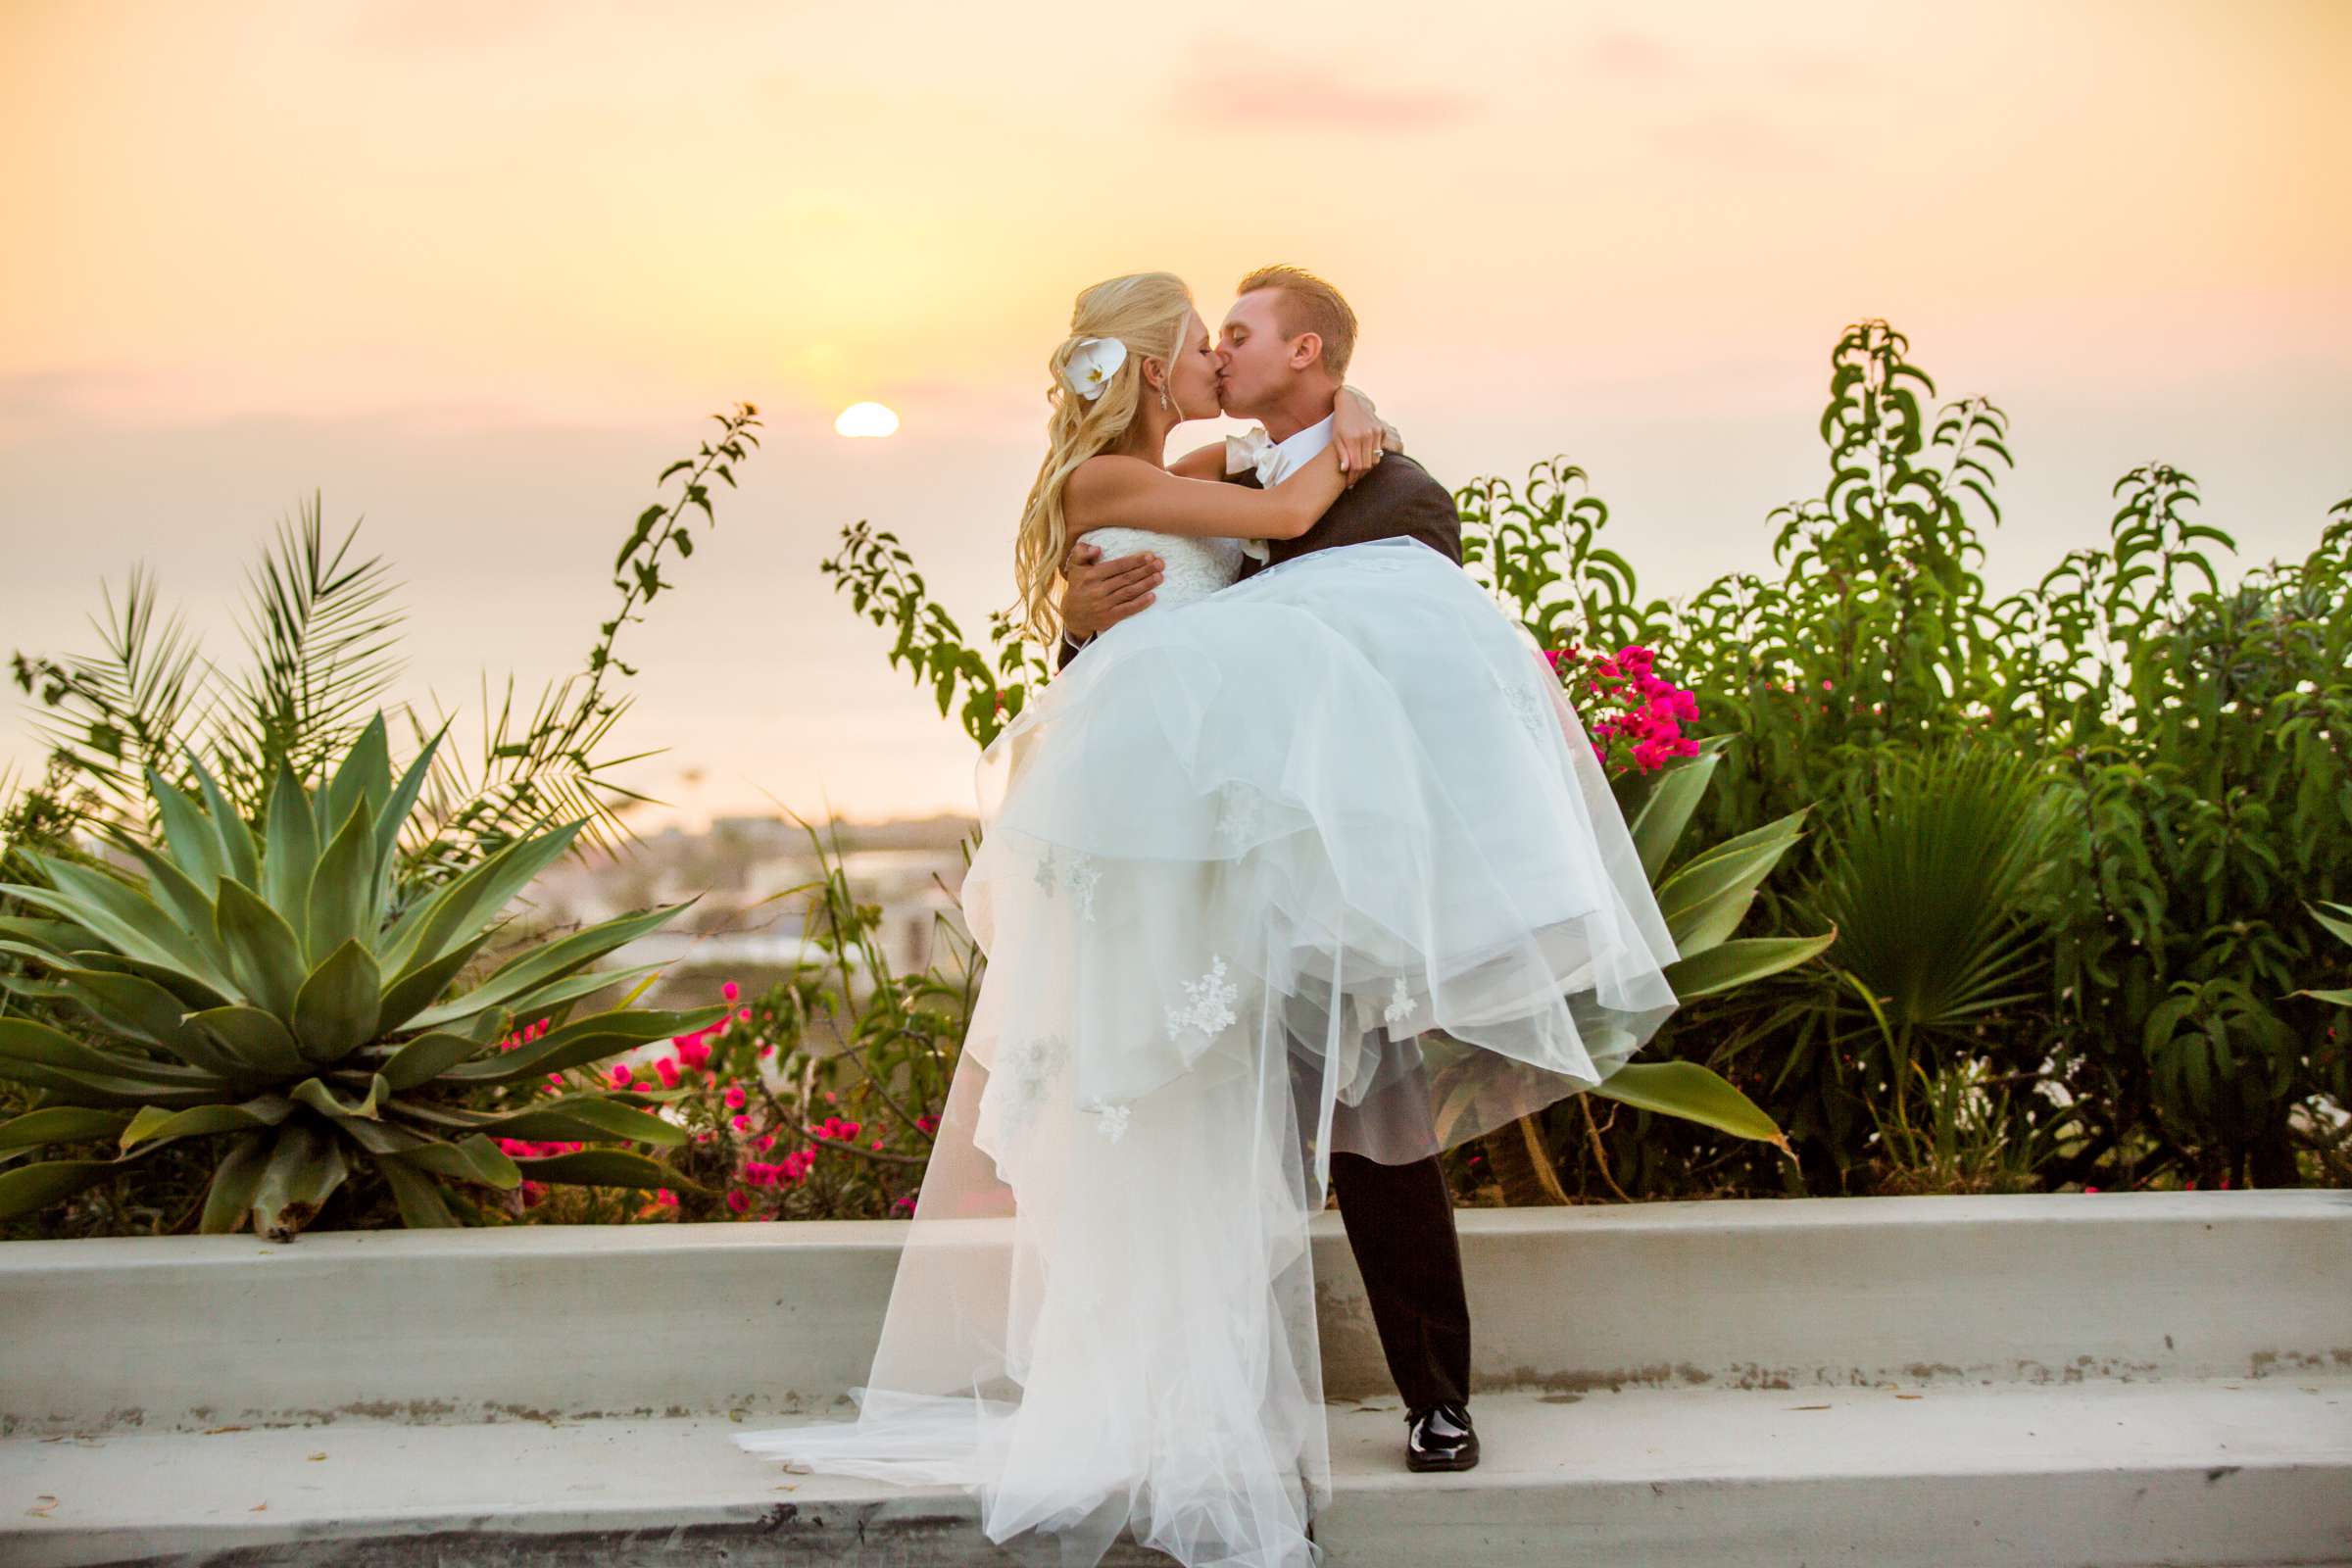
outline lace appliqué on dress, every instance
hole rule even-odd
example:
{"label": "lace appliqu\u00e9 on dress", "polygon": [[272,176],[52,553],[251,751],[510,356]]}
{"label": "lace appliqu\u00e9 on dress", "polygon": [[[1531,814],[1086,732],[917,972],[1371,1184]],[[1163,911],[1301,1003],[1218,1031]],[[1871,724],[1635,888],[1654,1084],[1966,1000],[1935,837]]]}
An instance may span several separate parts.
{"label": "lace appliqu\u00e9 on dress", "polygon": [[1195,1031],[1210,1039],[1237,1022],[1232,1004],[1239,999],[1238,987],[1226,979],[1226,962],[1218,956],[1203,977],[1184,984],[1186,1002],[1181,1005],[1170,1004],[1165,1010],[1167,1036],[1171,1043],[1180,1043],[1184,1034]]}
{"label": "lace appliqu\u00e9 on dress", "polygon": [[1264,814],[1263,804],[1254,791],[1239,780],[1229,780],[1220,787],[1220,808],[1216,830],[1220,842],[1238,846],[1257,831]]}
{"label": "lace appliqu\u00e9 on dress", "polygon": [[1127,1130],[1131,1116],[1131,1105],[1122,1102],[1094,1107],[1098,1116],[1098,1131],[1111,1143],[1117,1143]]}
{"label": "lace appliqu\u00e9 on dress", "polygon": [[1072,854],[1066,861],[1059,860],[1050,846],[1039,858],[1033,880],[1048,900],[1054,899],[1058,889],[1066,887],[1075,894],[1080,916],[1090,922],[1095,920],[1095,892],[1102,874],[1094,857],[1081,852]]}
{"label": "lace appliqu\u00e9 on dress", "polygon": [[1008,1044],[999,1054],[990,1088],[992,1093],[1002,1084],[1004,1121],[1008,1132],[1017,1133],[1026,1128],[1044,1104],[1066,1059],[1066,1044],[1057,1036],[1045,1036]]}
{"label": "lace appliqu\u00e9 on dress", "polygon": [[1415,1006],[1404,977],[1398,976],[1395,980],[1391,999],[1383,1012],[1384,1021],[1392,1025],[1399,1023],[1410,1017]]}
{"label": "lace appliqu\u00e9 on dress", "polygon": [[1556,729],[1556,715],[1544,696],[1529,681],[1512,682],[1496,672],[1494,678],[1514,715],[1530,737],[1540,743],[1544,740],[1547,724]]}

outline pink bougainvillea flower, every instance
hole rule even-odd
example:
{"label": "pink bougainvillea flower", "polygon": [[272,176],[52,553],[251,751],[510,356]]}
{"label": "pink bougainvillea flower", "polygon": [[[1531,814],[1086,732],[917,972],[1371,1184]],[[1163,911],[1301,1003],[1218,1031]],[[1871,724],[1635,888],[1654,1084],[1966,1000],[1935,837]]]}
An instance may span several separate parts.
{"label": "pink bougainvillea flower", "polygon": [[740,1085],[730,1085],[724,1095],[724,1103],[731,1109],[742,1109],[748,1102],[749,1096]]}
{"label": "pink bougainvillea flower", "polygon": [[729,1003],[735,1002],[740,994],[740,989],[736,982],[730,980],[722,984],[721,989],[722,998]]}
{"label": "pink bougainvillea flower", "polygon": [[625,1088],[632,1084],[633,1075],[632,1070],[626,1062],[614,1064],[611,1070],[611,1082],[614,1087]]}
{"label": "pink bougainvillea flower", "polygon": [[739,1214],[748,1212],[751,1206],[749,1197],[742,1189],[729,1190],[726,1199],[726,1205],[731,1211]]}
{"label": "pink bougainvillea flower", "polygon": [[753,1140],[753,1147],[762,1152],[772,1149],[775,1139],[773,1134],[762,1134]]}
{"label": "pink bougainvillea flower", "polygon": [[677,1198],[671,1190],[664,1188],[657,1191],[657,1202],[664,1206],[675,1206],[677,1202]]}
{"label": "pink bougainvillea flower", "polygon": [[680,1076],[676,1062],[671,1057],[658,1058],[655,1064],[658,1075],[664,1088],[673,1089],[678,1086]]}
{"label": "pink bougainvillea flower", "polygon": [[738,1132],[748,1132],[752,1125],[752,1120],[748,1115],[740,1114],[730,1118],[730,1125]]}

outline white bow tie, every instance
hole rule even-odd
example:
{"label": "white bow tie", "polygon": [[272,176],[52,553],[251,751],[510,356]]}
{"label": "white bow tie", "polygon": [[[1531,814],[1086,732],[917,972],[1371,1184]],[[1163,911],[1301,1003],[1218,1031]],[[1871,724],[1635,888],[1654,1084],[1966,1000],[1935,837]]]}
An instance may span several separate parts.
{"label": "white bow tie", "polygon": [[[1254,427],[1242,435],[1226,437],[1226,473],[1233,474],[1248,468],[1252,469],[1261,486],[1269,486],[1275,482],[1283,466],[1282,458],[1262,427]],[[1264,539],[1246,539],[1241,542],[1244,555],[1262,564],[1270,562],[1270,546]]]}
{"label": "white bow tie", "polygon": [[1255,427],[1241,435],[1227,437],[1226,472],[1235,473],[1246,467],[1251,468],[1260,485],[1269,487],[1276,483],[1288,465],[1286,456],[1261,427]]}

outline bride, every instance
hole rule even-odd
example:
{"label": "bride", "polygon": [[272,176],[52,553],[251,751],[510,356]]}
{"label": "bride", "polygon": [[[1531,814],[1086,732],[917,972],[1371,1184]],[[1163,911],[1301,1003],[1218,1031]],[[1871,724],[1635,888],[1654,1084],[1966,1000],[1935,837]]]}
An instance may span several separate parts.
{"label": "bride", "polygon": [[737,1434],[738,1446],[801,1469],[970,1490],[992,1542],[1034,1530],[1058,1537],[1064,1568],[1092,1568],[1123,1531],[1192,1567],[1287,1568],[1325,1560],[1308,1528],[1332,1495],[1307,1219],[1325,1206],[1334,1152],[1415,1161],[1605,1080],[1675,1005],[1661,970],[1676,955],[1586,735],[1533,641],[1444,553],[1404,536],[1315,550],[1240,578],[1248,542],[1303,535],[1346,490],[1339,442],[1270,489],[1215,481],[1161,458],[1176,424],[1217,412],[1217,356],[1181,281],[1150,273],[1111,279],[1079,295],[1069,336],[1052,352],[1050,448],[1021,521],[1015,557],[1031,636],[1054,640],[1055,572],[1070,544],[1147,535],[1169,568],[1155,604],[1101,633],[986,749],[979,765],[982,837],[961,890],[967,925],[988,959],[856,1418]]}

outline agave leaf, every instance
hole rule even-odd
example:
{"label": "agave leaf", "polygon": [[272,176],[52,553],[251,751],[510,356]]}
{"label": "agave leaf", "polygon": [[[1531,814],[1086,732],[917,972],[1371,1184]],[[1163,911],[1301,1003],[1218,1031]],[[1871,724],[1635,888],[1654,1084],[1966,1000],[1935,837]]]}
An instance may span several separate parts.
{"label": "agave leaf", "polygon": [[[133,975],[147,980],[176,997],[189,1011],[231,1004],[230,997],[173,968],[127,958],[116,953],[93,950],[80,950],[69,955],[75,963],[87,969]],[[234,983],[223,979],[223,985],[233,992]]]}
{"label": "agave leaf", "polygon": [[1734,933],[1752,906],[1758,889],[1752,885],[1731,887],[1680,913],[1677,918],[1669,922],[1669,933],[1679,957],[1690,957],[1719,945]]}
{"label": "agave leaf", "polygon": [[320,838],[309,799],[287,760],[280,759],[267,806],[266,848],[259,893],[262,899],[290,923],[304,918],[304,903],[320,850]]}
{"label": "agave leaf", "polygon": [[229,973],[228,956],[218,936],[216,907],[212,898],[174,864],[144,845],[125,839],[122,846],[143,863],[149,873],[148,894],[169,913],[180,931],[202,951],[210,973],[225,976]]}
{"label": "agave leaf", "polygon": [[103,1108],[59,1105],[31,1110],[0,1123],[0,1150],[18,1150],[50,1145],[115,1139],[131,1119]]}
{"label": "agave leaf", "polygon": [[400,1156],[400,1161],[440,1176],[486,1185],[507,1192],[518,1187],[523,1177],[513,1159],[485,1135],[476,1132],[459,1141],[427,1143]]}
{"label": "agave leaf", "polygon": [[547,1142],[612,1140],[671,1147],[683,1146],[692,1135],[682,1126],[601,1094],[567,1096],[533,1105],[483,1125],[482,1131],[519,1139]]}
{"label": "agave leaf", "polygon": [[612,1011],[568,1023],[532,1042],[491,1057],[454,1067],[444,1075],[444,1081],[485,1085],[508,1083],[565,1069],[607,1056],[652,1040],[685,1034],[707,1026],[732,1010],[722,1005],[680,1012],[653,1011]]}
{"label": "agave leaf", "polygon": [[381,1120],[379,1101],[390,1098],[381,1076],[372,1074],[368,1095],[358,1104],[348,1104],[337,1099],[330,1087],[318,1077],[306,1078],[287,1093],[294,1102],[323,1112],[369,1120]]}
{"label": "agave leaf", "polygon": [[368,805],[371,824],[374,813],[384,808],[392,789],[387,729],[380,710],[362,730],[320,795],[320,821],[327,829],[347,821],[362,801]]}
{"label": "agave leaf", "polygon": [[3,890],[29,904],[77,922],[125,956],[179,972],[218,991],[229,987],[229,979],[212,967],[168,915],[138,890],[112,875],[27,850],[24,855],[51,880],[52,889],[10,886]]}
{"label": "agave leaf", "polygon": [[313,1065],[303,1057],[292,1034],[275,1014],[244,1005],[209,1009],[193,1015],[190,1022],[207,1033],[221,1050],[257,1076],[278,1078],[310,1072]]}
{"label": "agave leaf", "polygon": [[293,1102],[272,1093],[237,1104],[218,1103],[172,1112],[154,1106],[143,1107],[120,1134],[120,1145],[125,1152],[143,1143],[158,1143],[178,1137],[242,1131],[278,1125],[293,1111]]}
{"label": "agave leaf", "polygon": [[506,847],[405,914],[383,941],[389,967],[402,972],[417,961],[429,961],[486,927],[536,875],[565,854],[585,823],[574,822]]}
{"label": "agave leaf", "polygon": [[260,863],[252,830],[209,771],[192,752],[188,752],[187,760],[198,781],[206,802],[208,814],[220,845],[224,873],[252,887],[258,884]]}
{"label": "agave leaf", "polygon": [[640,982],[661,972],[662,965],[655,963],[614,970],[594,970],[572,975],[533,991],[502,1005],[519,1019],[526,1020],[594,993],[621,986],[631,986],[631,993],[615,1005],[623,1007],[646,988]]}
{"label": "agave leaf", "polygon": [[18,1166],[0,1173],[0,1219],[13,1219],[28,1214],[94,1185],[119,1170],[119,1160],[63,1160]]}
{"label": "agave leaf", "polygon": [[[430,1028],[467,1018],[487,1007],[512,1003],[542,986],[566,977],[671,919],[688,906],[677,905],[612,919],[519,955],[498,969],[477,989],[414,1017],[412,1027]],[[611,981],[601,981],[586,990],[600,989]]]}
{"label": "agave leaf", "polygon": [[305,980],[294,1002],[292,1024],[296,1040],[308,1060],[323,1063],[338,1061],[374,1038],[380,1005],[380,974],[374,958],[357,940],[347,939]]}
{"label": "agave leaf", "polygon": [[1744,887],[1753,890],[1795,841],[1807,808],[1802,809],[1712,847],[1681,865],[1657,888],[1656,897],[1661,913],[1671,924],[1725,891]]}
{"label": "agave leaf", "polygon": [[2313,990],[2300,990],[2291,995],[2314,999],[2329,1004],[2343,1006],[2352,1006],[2352,991]]}
{"label": "agave leaf", "polygon": [[36,1066],[109,1077],[161,1090],[220,1088],[214,1075],[176,1062],[157,1061],[121,1052],[105,1051],[27,1018],[0,1018],[0,1075],[12,1075],[14,1067]]}
{"label": "agave leaf", "polygon": [[271,1241],[290,1241],[313,1220],[350,1172],[338,1139],[305,1118],[291,1118],[280,1126],[253,1195],[250,1209],[256,1234]]}
{"label": "agave leaf", "polygon": [[1702,1124],[1743,1139],[1766,1142],[1794,1157],[1783,1130],[1741,1091],[1708,1068],[1688,1060],[1624,1064],[1590,1093],[1643,1109]]}
{"label": "agave leaf", "polygon": [[379,1160],[377,1167],[393,1190],[404,1224],[411,1228],[457,1228],[461,1223],[450,1209],[437,1183],[427,1174],[400,1158]]}
{"label": "agave leaf", "polygon": [[1727,942],[1668,966],[1662,973],[1680,1002],[1722,993],[1803,963],[1827,950],[1837,939],[1836,931],[1817,937],[1741,939]]}
{"label": "agave leaf", "polygon": [[376,933],[376,864],[372,814],[367,800],[361,799],[320,857],[307,893],[305,932],[308,956],[314,963],[354,938],[370,946]]}
{"label": "agave leaf", "polygon": [[1702,744],[1702,751],[1658,774],[1629,826],[1645,876],[1654,884],[1707,789],[1727,740],[1718,736]]}
{"label": "agave leaf", "polygon": [[145,770],[148,793],[157,806],[172,858],[200,890],[209,888],[227,872],[220,837],[193,800],[164,779],[151,764]]}
{"label": "agave leaf", "polygon": [[107,971],[60,966],[52,969],[74,1000],[112,1031],[151,1045],[170,1047],[183,1032],[187,1009],[174,995],[143,977]]}
{"label": "agave leaf", "polygon": [[376,814],[377,852],[378,862],[386,887],[397,846],[399,833],[408,820],[430,775],[431,762],[451,721],[445,720],[440,730],[427,740]]}
{"label": "agave leaf", "polygon": [[89,946],[91,934],[83,927],[71,921],[19,916],[0,918],[0,938],[9,938],[61,956],[75,949]]}
{"label": "agave leaf", "polygon": [[418,1027],[414,1021],[416,1015],[438,999],[492,935],[486,931],[462,944],[428,963],[421,964],[401,975],[383,993],[378,1033],[386,1033],[405,1028]]}
{"label": "agave leaf", "polygon": [[395,1049],[377,1070],[394,1092],[404,1092],[428,1082],[452,1066],[483,1051],[482,1044],[461,1035],[439,1032],[417,1036]]}
{"label": "agave leaf", "polygon": [[684,1178],[680,1173],[657,1161],[631,1152],[615,1150],[586,1150],[556,1155],[515,1161],[519,1178],[547,1183],[651,1189],[664,1188],[701,1193],[709,1190]]}
{"label": "agave leaf", "polygon": [[290,1017],[306,972],[300,941],[294,929],[267,903],[236,879],[221,881],[217,906],[217,929],[229,955],[235,982],[249,1002],[282,1019]]}
{"label": "agave leaf", "polygon": [[266,1131],[257,1130],[236,1138],[214,1171],[199,1227],[200,1234],[227,1234],[233,1232],[248,1215],[265,1167],[272,1140]]}

